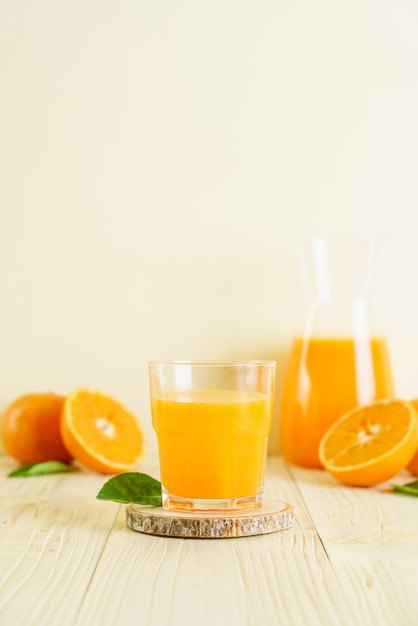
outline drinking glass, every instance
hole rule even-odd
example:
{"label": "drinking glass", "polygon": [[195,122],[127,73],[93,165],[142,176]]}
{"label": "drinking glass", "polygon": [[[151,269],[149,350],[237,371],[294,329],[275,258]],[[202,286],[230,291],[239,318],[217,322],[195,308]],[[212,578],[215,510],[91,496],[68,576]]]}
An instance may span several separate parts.
{"label": "drinking glass", "polygon": [[264,477],[268,437],[271,426],[275,370],[275,361],[185,361],[157,362],[148,363],[153,427],[157,435],[159,454],[163,501],[163,508],[178,510],[217,510],[251,508],[260,507],[263,499]]}

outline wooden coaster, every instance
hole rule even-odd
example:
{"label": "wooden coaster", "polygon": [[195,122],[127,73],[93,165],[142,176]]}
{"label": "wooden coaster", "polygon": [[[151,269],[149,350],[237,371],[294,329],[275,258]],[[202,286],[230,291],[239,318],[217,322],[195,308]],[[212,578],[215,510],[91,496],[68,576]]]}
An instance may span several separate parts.
{"label": "wooden coaster", "polygon": [[126,525],[133,530],[148,534],[161,536],[189,538],[221,538],[242,537],[265,534],[287,529],[293,526],[295,521],[295,511],[293,506],[279,501],[265,500],[261,508],[251,510],[204,512],[181,512],[165,510],[161,507],[153,507],[131,504],[126,506]]}

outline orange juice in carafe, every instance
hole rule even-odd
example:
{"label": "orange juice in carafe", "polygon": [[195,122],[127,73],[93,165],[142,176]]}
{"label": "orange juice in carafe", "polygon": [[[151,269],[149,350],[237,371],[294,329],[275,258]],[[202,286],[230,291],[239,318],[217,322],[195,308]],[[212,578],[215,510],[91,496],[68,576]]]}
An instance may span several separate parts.
{"label": "orange juice in carafe", "polygon": [[369,304],[369,298],[376,241],[368,237],[315,237],[302,241],[300,247],[303,275],[308,295],[308,309],[303,332],[295,337],[291,345],[284,387],[279,429],[280,452],[289,462],[306,467],[320,468],[318,449],[321,438],[332,424],[346,412],[359,405],[368,403],[376,399],[393,396],[394,392],[389,353],[385,336],[373,332]]}
{"label": "orange juice in carafe", "polygon": [[318,456],[318,446],[323,435],[332,423],[346,412],[359,404],[370,402],[375,399],[393,396],[393,384],[387,344],[383,337],[373,337],[369,340],[356,342],[354,338],[326,338],[312,337],[305,342],[300,338],[295,338],[291,348],[285,384],[280,427],[280,437],[281,453],[292,463],[307,467],[321,467]]}

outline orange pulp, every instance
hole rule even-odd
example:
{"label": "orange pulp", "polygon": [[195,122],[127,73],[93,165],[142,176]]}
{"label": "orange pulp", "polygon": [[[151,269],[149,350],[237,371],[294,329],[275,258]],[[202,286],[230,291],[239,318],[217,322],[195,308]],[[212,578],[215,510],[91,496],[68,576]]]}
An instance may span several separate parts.
{"label": "orange pulp", "polygon": [[196,391],[166,393],[162,398],[151,398],[153,425],[158,438],[161,478],[162,485],[169,494],[182,498],[199,499],[219,499],[242,498],[256,495],[263,479],[268,434],[271,426],[272,398],[264,394],[238,391]]}
{"label": "orange pulp", "polygon": [[344,414],[357,406],[369,403],[377,399],[393,397],[394,393],[390,363],[386,340],[380,337],[361,340],[350,338],[311,338],[306,341],[299,337],[294,339],[290,353],[285,383],[280,421],[280,450],[284,457],[292,463],[306,467],[321,468],[318,452],[320,440],[331,425]]}

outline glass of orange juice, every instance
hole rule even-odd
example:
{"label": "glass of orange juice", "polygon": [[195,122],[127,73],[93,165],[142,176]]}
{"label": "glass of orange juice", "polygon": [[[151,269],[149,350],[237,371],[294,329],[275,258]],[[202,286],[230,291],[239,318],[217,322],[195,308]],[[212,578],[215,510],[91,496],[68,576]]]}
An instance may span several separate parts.
{"label": "glass of orange juice", "polygon": [[163,508],[175,510],[222,510],[260,507],[263,499],[264,477],[268,437],[271,426],[276,363],[271,361],[171,361],[167,362],[152,362],[148,363],[153,427],[157,435],[159,454],[163,501]]}
{"label": "glass of orange juice", "polygon": [[330,426],[348,410],[380,398],[393,397],[394,390],[388,345],[385,334],[377,328],[371,305],[378,240],[368,236],[307,237],[299,241],[300,266],[308,304],[304,326],[299,334],[295,334],[291,346],[285,381],[279,427],[280,431],[280,451],[287,460],[299,466],[321,468],[318,452],[320,440]]}

